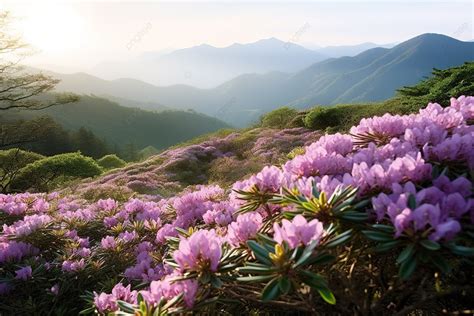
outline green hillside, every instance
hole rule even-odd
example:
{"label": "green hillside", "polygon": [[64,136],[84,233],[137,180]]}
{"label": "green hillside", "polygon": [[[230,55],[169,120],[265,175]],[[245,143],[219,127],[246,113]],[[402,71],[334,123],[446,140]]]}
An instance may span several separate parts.
{"label": "green hillside", "polygon": [[11,112],[4,115],[10,119],[22,118],[27,119],[45,115],[49,116],[66,128],[74,130],[84,126],[100,138],[106,140],[109,144],[122,146],[133,143],[138,149],[152,146],[158,149],[162,149],[191,138],[223,128],[228,127],[228,125],[217,119],[190,111],[168,111],[154,112],[121,106],[104,98],[83,95],[78,103],[56,106],[40,111],[33,111]]}

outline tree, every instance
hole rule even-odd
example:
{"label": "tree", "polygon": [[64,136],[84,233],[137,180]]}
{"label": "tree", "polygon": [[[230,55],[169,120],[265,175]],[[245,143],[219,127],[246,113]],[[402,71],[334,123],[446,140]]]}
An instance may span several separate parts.
{"label": "tree", "polygon": [[342,117],[335,111],[329,107],[318,106],[312,109],[311,109],[304,119],[305,125],[307,128],[314,129],[323,130],[329,127],[338,125]]}
{"label": "tree", "polygon": [[78,96],[69,93],[55,94],[46,94],[52,91],[58,82],[60,81],[49,76],[39,73],[28,73],[20,64],[24,57],[31,53],[30,47],[22,41],[20,37],[14,35],[10,28],[12,18],[9,12],[0,12],[0,110],[21,109],[38,110],[47,108],[55,105],[75,102],[78,100]]}
{"label": "tree", "polygon": [[10,184],[14,181],[20,170],[29,164],[33,162],[44,158],[42,155],[28,151],[24,151],[18,148],[14,148],[7,150],[0,150],[0,193],[5,193],[9,192]]}
{"label": "tree", "polygon": [[261,120],[262,127],[277,128],[282,128],[286,127],[292,121],[297,114],[298,116],[298,110],[287,107],[282,107],[272,111],[264,115]]}
{"label": "tree", "polygon": [[120,168],[126,165],[126,162],[114,154],[109,154],[97,160],[97,162],[100,166],[106,170],[108,170],[116,168]]}
{"label": "tree", "polygon": [[98,158],[103,156],[109,152],[107,143],[103,140],[99,139],[93,132],[83,127],[80,128],[80,129],[72,134],[72,141],[73,139],[75,149],[81,152],[86,155],[94,158]]}
{"label": "tree", "polygon": [[124,159],[130,162],[133,161],[138,161],[140,157],[139,158],[139,153],[135,143],[131,142],[125,145],[125,148],[123,153]]}
{"label": "tree", "polygon": [[24,191],[29,190],[39,192],[49,191],[65,181],[80,178],[84,178],[96,176],[102,174],[102,169],[92,158],[83,156],[78,152],[57,155],[38,160],[27,165],[19,171],[18,175],[10,185],[12,191]]}
{"label": "tree", "polygon": [[22,149],[30,150],[45,155],[52,155],[69,151],[73,151],[73,147],[70,138],[69,133],[59,124],[49,117],[45,116],[27,120],[15,120],[1,121],[0,128],[0,148],[6,148],[18,147]]}

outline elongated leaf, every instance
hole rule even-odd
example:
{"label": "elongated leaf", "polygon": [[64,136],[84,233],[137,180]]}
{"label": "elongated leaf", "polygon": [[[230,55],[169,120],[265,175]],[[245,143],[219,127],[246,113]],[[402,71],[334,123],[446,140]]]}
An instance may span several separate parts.
{"label": "elongated leaf", "polygon": [[393,233],[394,231],[394,227],[389,225],[379,224],[375,224],[371,226],[377,230],[379,230],[384,231],[388,233]]}
{"label": "elongated leaf", "polygon": [[281,293],[286,294],[290,291],[291,285],[291,283],[288,277],[284,276],[280,278],[278,282],[278,285]]}
{"label": "elongated leaf", "polygon": [[315,256],[314,256],[307,261],[306,264],[311,265],[324,265],[329,263],[335,260],[336,257],[333,255],[326,253],[321,253]]}
{"label": "elongated leaf", "polygon": [[327,288],[327,282],[322,276],[307,270],[303,270],[298,272],[298,274],[300,278],[303,282],[311,287],[316,289],[320,289]]}
{"label": "elongated leaf", "polygon": [[255,255],[258,260],[268,265],[272,265],[272,263],[269,257],[269,251],[254,241],[253,240],[249,240],[248,242],[247,240],[247,244],[252,251]]}
{"label": "elongated leaf", "polygon": [[473,257],[474,255],[474,248],[467,247],[463,246],[456,245],[452,245],[450,248],[453,253],[462,256]]}
{"label": "elongated leaf", "polygon": [[394,248],[395,247],[401,243],[401,241],[397,240],[392,240],[394,241],[384,242],[379,244],[375,247],[375,251],[380,252],[384,252]]}
{"label": "elongated leaf", "polygon": [[318,242],[319,241],[312,241],[304,250],[303,252],[294,265],[294,267],[297,267],[301,265],[306,263],[306,262],[310,257],[311,256],[314,249],[317,246]]}
{"label": "elongated leaf", "polygon": [[124,301],[118,300],[117,303],[121,310],[128,313],[132,313],[133,314],[135,310],[133,305],[129,303]]}
{"label": "elongated leaf", "polygon": [[416,209],[417,204],[416,201],[416,196],[412,194],[410,194],[408,198],[408,204],[409,208],[413,210]]}
{"label": "elongated leaf", "polygon": [[352,237],[351,236],[352,229],[348,230],[343,233],[342,233],[331,239],[324,245],[329,248],[337,246],[345,242]]}
{"label": "elongated leaf", "polygon": [[400,265],[399,274],[400,278],[401,276],[401,279],[405,280],[409,279],[415,270],[417,265],[417,261],[416,258],[412,258],[408,260],[406,260]]}
{"label": "elongated leaf", "polygon": [[423,247],[429,250],[436,251],[434,250],[439,250],[441,248],[440,244],[434,241],[429,240],[425,239],[427,240],[422,240],[420,243]]}
{"label": "elongated leaf", "polygon": [[184,293],[180,293],[180,294],[176,296],[170,300],[164,305],[163,304],[163,309],[165,310],[174,305],[177,304],[178,301],[182,300]]}
{"label": "elongated leaf", "polygon": [[399,255],[397,259],[397,263],[400,264],[406,261],[412,257],[414,253],[414,246],[413,244],[409,244]]}
{"label": "elongated leaf", "polygon": [[364,208],[368,205],[370,204],[370,200],[368,199],[364,199],[366,200],[363,200],[357,203],[352,206],[355,209],[359,209]]}
{"label": "elongated leaf", "polygon": [[369,216],[368,215],[367,213],[358,212],[354,211],[346,211],[342,213],[341,218],[346,220],[359,222],[367,220]]}
{"label": "elongated leaf", "polygon": [[90,307],[81,311],[79,314],[80,315],[85,315],[92,314],[95,310],[95,306],[91,306],[93,307]]}
{"label": "elongated leaf", "polygon": [[336,300],[332,292],[327,288],[323,289],[319,289],[318,292],[323,299],[323,300],[332,305],[334,305],[336,304]]}
{"label": "elongated leaf", "polygon": [[275,277],[274,275],[257,275],[259,276],[254,276],[238,277],[237,280],[243,282],[248,282],[257,283],[267,281]]}
{"label": "elongated leaf", "polygon": [[375,231],[367,230],[363,230],[362,233],[368,238],[372,240],[377,241],[384,242],[393,240],[393,237],[389,234],[385,232]]}
{"label": "elongated leaf", "polygon": [[215,288],[221,288],[223,284],[223,282],[217,277],[213,276],[210,281],[212,286]]}
{"label": "elongated leaf", "polygon": [[300,257],[302,253],[302,248],[300,247],[298,247],[294,249],[291,256],[290,255],[290,260],[295,260],[295,259]]}
{"label": "elongated leaf", "polygon": [[313,179],[312,182],[312,195],[317,198],[319,198],[320,193]]}
{"label": "elongated leaf", "polygon": [[267,302],[275,299],[279,296],[280,292],[278,279],[274,279],[268,283],[264,288],[262,292],[262,301]]}
{"label": "elongated leaf", "polygon": [[244,274],[270,274],[275,272],[276,270],[273,268],[267,266],[257,267],[248,266],[244,267],[238,268],[238,272]]}

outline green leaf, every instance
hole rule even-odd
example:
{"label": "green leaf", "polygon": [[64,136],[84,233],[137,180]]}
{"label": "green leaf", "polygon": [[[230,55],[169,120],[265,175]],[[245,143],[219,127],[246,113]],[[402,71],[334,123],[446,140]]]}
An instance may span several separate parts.
{"label": "green leaf", "polygon": [[210,281],[212,286],[215,288],[221,288],[223,284],[223,283],[220,279],[220,278],[213,276],[212,276]]}
{"label": "green leaf", "polygon": [[456,245],[454,245],[450,246],[450,248],[453,253],[457,255],[469,257],[473,257],[474,255],[474,248]]}
{"label": "green leaf", "polygon": [[129,303],[124,301],[119,300],[118,299],[117,304],[120,308],[120,310],[121,310],[125,312],[134,314],[135,310],[133,305]]}
{"label": "green leaf", "polygon": [[384,242],[393,240],[393,239],[392,235],[385,232],[375,231],[367,230],[363,230],[362,233],[368,238],[375,241]]}
{"label": "green leaf", "polygon": [[164,305],[163,304],[163,309],[165,310],[174,305],[183,298],[184,294],[185,293],[180,293],[180,294],[176,296],[170,300]]}
{"label": "green leaf", "polygon": [[371,226],[377,230],[379,230],[384,231],[388,233],[394,233],[394,227],[389,225],[379,224],[375,224]]}
{"label": "green leaf", "polygon": [[252,251],[255,255],[258,260],[268,265],[272,265],[272,263],[269,257],[269,251],[254,241],[253,240],[249,240],[248,242],[247,240],[247,244]]}
{"label": "green leaf", "polygon": [[93,307],[90,307],[81,311],[79,314],[80,315],[85,315],[92,314],[95,310],[95,306],[91,306]]}
{"label": "green leaf", "polygon": [[415,270],[417,265],[417,261],[416,258],[412,258],[409,260],[405,260],[400,266],[399,273],[399,277],[400,275],[401,279],[406,280],[412,275]]}
{"label": "green leaf", "polygon": [[279,279],[278,284],[281,293],[286,294],[290,291],[291,285],[291,283],[288,277],[284,276]]}
{"label": "green leaf", "polygon": [[364,200],[363,200],[353,205],[352,207],[355,209],[365,208],[366,206],[370,204],[370,199],[366,199]]}
{"label": "green leaf", "polygon": [[314,180],[312,180],[312,195],[317,198],[319,198],[320,193],[316,185]]}
{"label": "green leaf", "polygon": [[314,240],[305,248],[303,252],[294,265],[294,267],[297,267],[301,265],[306,263],[306,261],[310,258],[315,247],[317,246],[318,242],[319,241]]}
{"label": "green leaf", "polygon": [[319,289],[327,288],[327,282],[322,276],[307,270],[301,270],[303,271],[299,271],[298,275],[302,281],[303,282],[309,286],[318,290]]}
{"label": "green leaf", "polygon": [[306,264],[311,265],[324,265],[329,263],[335,260],[336,257],[333,255],[326,253],[321,253],[311,258]]}
{"label": "green leaf", "polygon": [[440,244],[434,241],[433,241],[426,239],[427,240],[422,240],[420,243],[423,247],[427,249],[432,251],[439,250],[441,248]]}
{"label": "green leaf", "polygon": [[249,266],[241,267],[237,269],[238,272],[244,274],[254,274],[252,273],[261,274],[267,274],[274,273],[276,270],[273,268],[267,266],[263,266],[263,265],[258,267],[254,266]]}
{"label": "green leaf", "polygon": [[254,276],[238,277],[237,280],[243,282],[250,282],[257,283],[267,281],[274,278],[276,276],[272,275],[257,275],[259,276]]}
{"label": "green leaf", "polygon": [[399,255],[396,261],[397,261],[398,264],[400,264],[406,261],[410,258],[411,258],[414,253],[414,244],[409,244]]}
{"label": "green leaf", "polygon": [[417,204],[416,201],[416,196],[412,194],[410,194],[408,198],[408,204],[409,208],[413,210],[416,209]]}
{"label": "green leaf", "polygon": [[352,229],[348,230],[343,233],[342,233],[331,239],[324,245],[329,248],[337,246],[345,242],[351,238],[351,235]]}
{"label": "green leaf", "polygon": [[401,241],[399,240],[395,240],[391,241],[385,242],[379,244],[375,247],[375,251],[380,252],[384,252],[394,248],[395,247],[401,243]]}
{"label": "green leaf", "polygon": [[264,288],[262,292],[262,301],[267,302],[272,300],[278,297],[280,293],[279,284],[278,279],[274,279],[268,283]]}
{"label": "green leaf", "polygon": [[323,300],[332,305],[334,305],[336,304],[336,300],[333,294],[328,288],[323,288],[325,289],[318,289],[318,292],[323,299]]}
{"label": "green leaf", "polygon": [[290,260],[293,261],[297,258],[299,258],[301,255],[303,251],[304,250],[300,247],[298,247],[294,249],[290,257]]}
{"label": "green leaf", "polygon": [[368,215],[367,213],[352,211],[346,211],[341,214],[343,215],[339,216],[343,219],[351,221],[364,221],[368,219]]}

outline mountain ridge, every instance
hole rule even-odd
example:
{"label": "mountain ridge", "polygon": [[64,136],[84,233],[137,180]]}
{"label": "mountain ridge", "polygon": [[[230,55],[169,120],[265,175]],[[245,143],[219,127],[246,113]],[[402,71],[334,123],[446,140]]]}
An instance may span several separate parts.
{"label": "mountain ridge", "polygon": [[[257,120],[263,113],[284,105],[300,108],[310,107],[316,104],[328,105],[338,103],[377,101],[387,99],[393,96],[398,88],[415,83],[431,73],[433,68],[449,68],[474,59],[474,43],[460,41],[441,34],[422,34],[390,48],[372,48],[352,57],[333,58],[318,62],[296,73],[272,72],[261,74],[242,74],[212,89],[201,89],[186,85],[176,85],[165,87],[159,87],[133,79],[124,79],[113,81],[108,81],[95,78],[96,82],[87,81],[78,92],[102,95],[110,95],[145,102],[157,103],[171,108],[184,109],[192,109],[209,115],[213,115],[237,126],[245,126]],[[59,79],[64,79],[57,87],[64,91],[74,88],[68,75],[59,75]]]}

